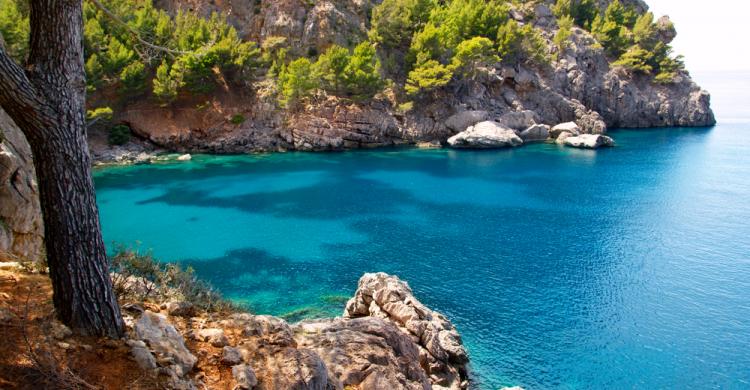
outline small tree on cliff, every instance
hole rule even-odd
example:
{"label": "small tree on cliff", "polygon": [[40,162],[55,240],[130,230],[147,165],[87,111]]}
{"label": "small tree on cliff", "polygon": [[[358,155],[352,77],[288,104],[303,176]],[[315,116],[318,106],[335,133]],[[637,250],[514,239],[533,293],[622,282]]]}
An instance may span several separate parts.
{"label": "small tree on cliff", "polygon": [[0,104],[25,134],[33,151],[45,228],[47,258],[54,292],[53,301],[59,318],[79,334],[119,337],[123,332],[124,326],[109,275],[105,249],[101,234],[98,212],[90,169],[90,159],[86,136],[85,100],[86,82],[84,67],[82,0],[35,0],[30,2],[30,42],[25,67],[20,67],[4,48],[0,48]]}

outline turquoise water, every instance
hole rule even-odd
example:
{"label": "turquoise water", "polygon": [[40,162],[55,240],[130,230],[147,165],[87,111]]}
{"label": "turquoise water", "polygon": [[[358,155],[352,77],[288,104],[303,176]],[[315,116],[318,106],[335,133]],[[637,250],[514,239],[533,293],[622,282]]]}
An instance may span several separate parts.
{"label": "turquoise water", "polygon": [[542,144],[504,151],[387,150],[321,154],[295,153],[230,157],[197,156],[193,161],[179,164],[109,168],[95,173],[105,239],[152,249],[162,260],[188,263],[229,297],[248,305],[252,310],[296,319],[339,314],[363,272],[386,271],[407,280],[423,303],[446,314],[457,325],[470,352],[476,385],[483,390],[518,384],[528,389],[750,388],[750,121],[734,120],[711,129],[666,129],[612,132],[619,146],[611,150],[583,151]]}

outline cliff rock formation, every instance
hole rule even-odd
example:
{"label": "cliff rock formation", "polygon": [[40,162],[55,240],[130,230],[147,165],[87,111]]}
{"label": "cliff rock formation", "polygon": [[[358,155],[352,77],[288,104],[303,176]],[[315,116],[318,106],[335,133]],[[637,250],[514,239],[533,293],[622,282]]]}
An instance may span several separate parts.
{"label": "cliff rock formation", "polygon": [[[290,111],[280,109],[273,96],[264,92],[262,82],[253,94],[240,96],[224,92],[213,95],[209,107],[198,111],[193,101],[178,103],[170,107],[160,107],[141,101],[127,105],[115,118],[129,124],[137,135],[167,149],[184,152],[240,153],[255,151],[316,150],[335,150],[437,141],[444,143],[452,136],[483,120],[499,121],[510,113],[533,112],[536,124],[553,126],[563,122],[575,121],[584,133],[605,133],[607,128],[629,128],[675,126],[709,126],[715,123],[709,94],[692,81],[687,71],[679,71],[672,84],[659,84],[647,77],[614,65],[590,33],[574,27],[568,49],[561,53],[551,40],[559,26],[551,11],[554,0],[523,4],[512,9],[511,16],[522,23],[530,23],[541,30],[551,62],[548,66],[516,65],[498,65],[479,72],[480,77],[416,103],[413,109],[404,112],[396,108],[397,103],[387,94],[365,102],[354,102],[326,96],[315,99],[300,110]],[[334,43],[348,48],[366,37],[370,11],[380,2],[364,0],[337,0],[310,2],[300,0],[237,2],[210,2],[203,0],[161,0],[156,4],[172,12],[183,8],[207,15],[214,11],[225,15],[245,38],[261,43],[270,38],[283,38],[285,47],[301,55],[320,53]],[[486,113],[484,117],[461,128],[450,127],[450,118],[468,111]],[[666,44],[675,38],[674,28],[667,17],[658,20],[660,39]],[[649,8],[642,0],[630,0],[622,2],[642,13]],[[236,114],[246,119],[237,125],[230,120]],[[612,1],[600,0],[599,4],[603,9]]]}
{"label": "cliff rock formation", "polygon": [[20,130],[4,111],[0,110],[0,261],[39,261],[43,256],[43,226],[31,151],[29,145]]}

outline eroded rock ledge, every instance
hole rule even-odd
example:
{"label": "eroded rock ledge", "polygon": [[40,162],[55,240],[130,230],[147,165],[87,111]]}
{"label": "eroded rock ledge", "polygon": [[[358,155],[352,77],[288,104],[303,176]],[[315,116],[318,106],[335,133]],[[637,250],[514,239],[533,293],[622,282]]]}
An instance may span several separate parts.
{"label": "eroded rock ledge", "polygon": [[458,332],[446,317],[426,307],[415,298],[408,284],[391,275],[378,273],[363,275],[354,297],[347,304],[342,318],[305,321],[291,325],[277,317],[240,313],[221,319],[187,316],[190,310],[176,310],[180,304],[167,304],[128,316],[125,320],[134,328],[128,343],[134,358],[143,369],[168,378],[170,388],[189,389],[200,388],[204,385],[210,388],[275,389],[343,389],[352,387],[362,389],[465,389],[469,384],[466,366],[469,360]]}

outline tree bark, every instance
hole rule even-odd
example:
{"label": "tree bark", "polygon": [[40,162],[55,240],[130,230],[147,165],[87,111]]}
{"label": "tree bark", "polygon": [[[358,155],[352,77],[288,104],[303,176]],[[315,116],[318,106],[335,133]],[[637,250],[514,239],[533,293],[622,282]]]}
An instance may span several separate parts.
{"label": "tree bark", "polygon": [[100,225],[90,165],[91,164],[86,135],[85,106],[85,79],[82,30],[83,21],[81,0],[30,0],[31,37],[29,57],[24,71],[7,54],[4,49],[0,49],[0,104],[26,135],[33,152],[44,222],[47,257],[53,288],[53,302],[59,318],[79,334],[117,337],[123,334],[124,325],[108,271],[108,265]]}

